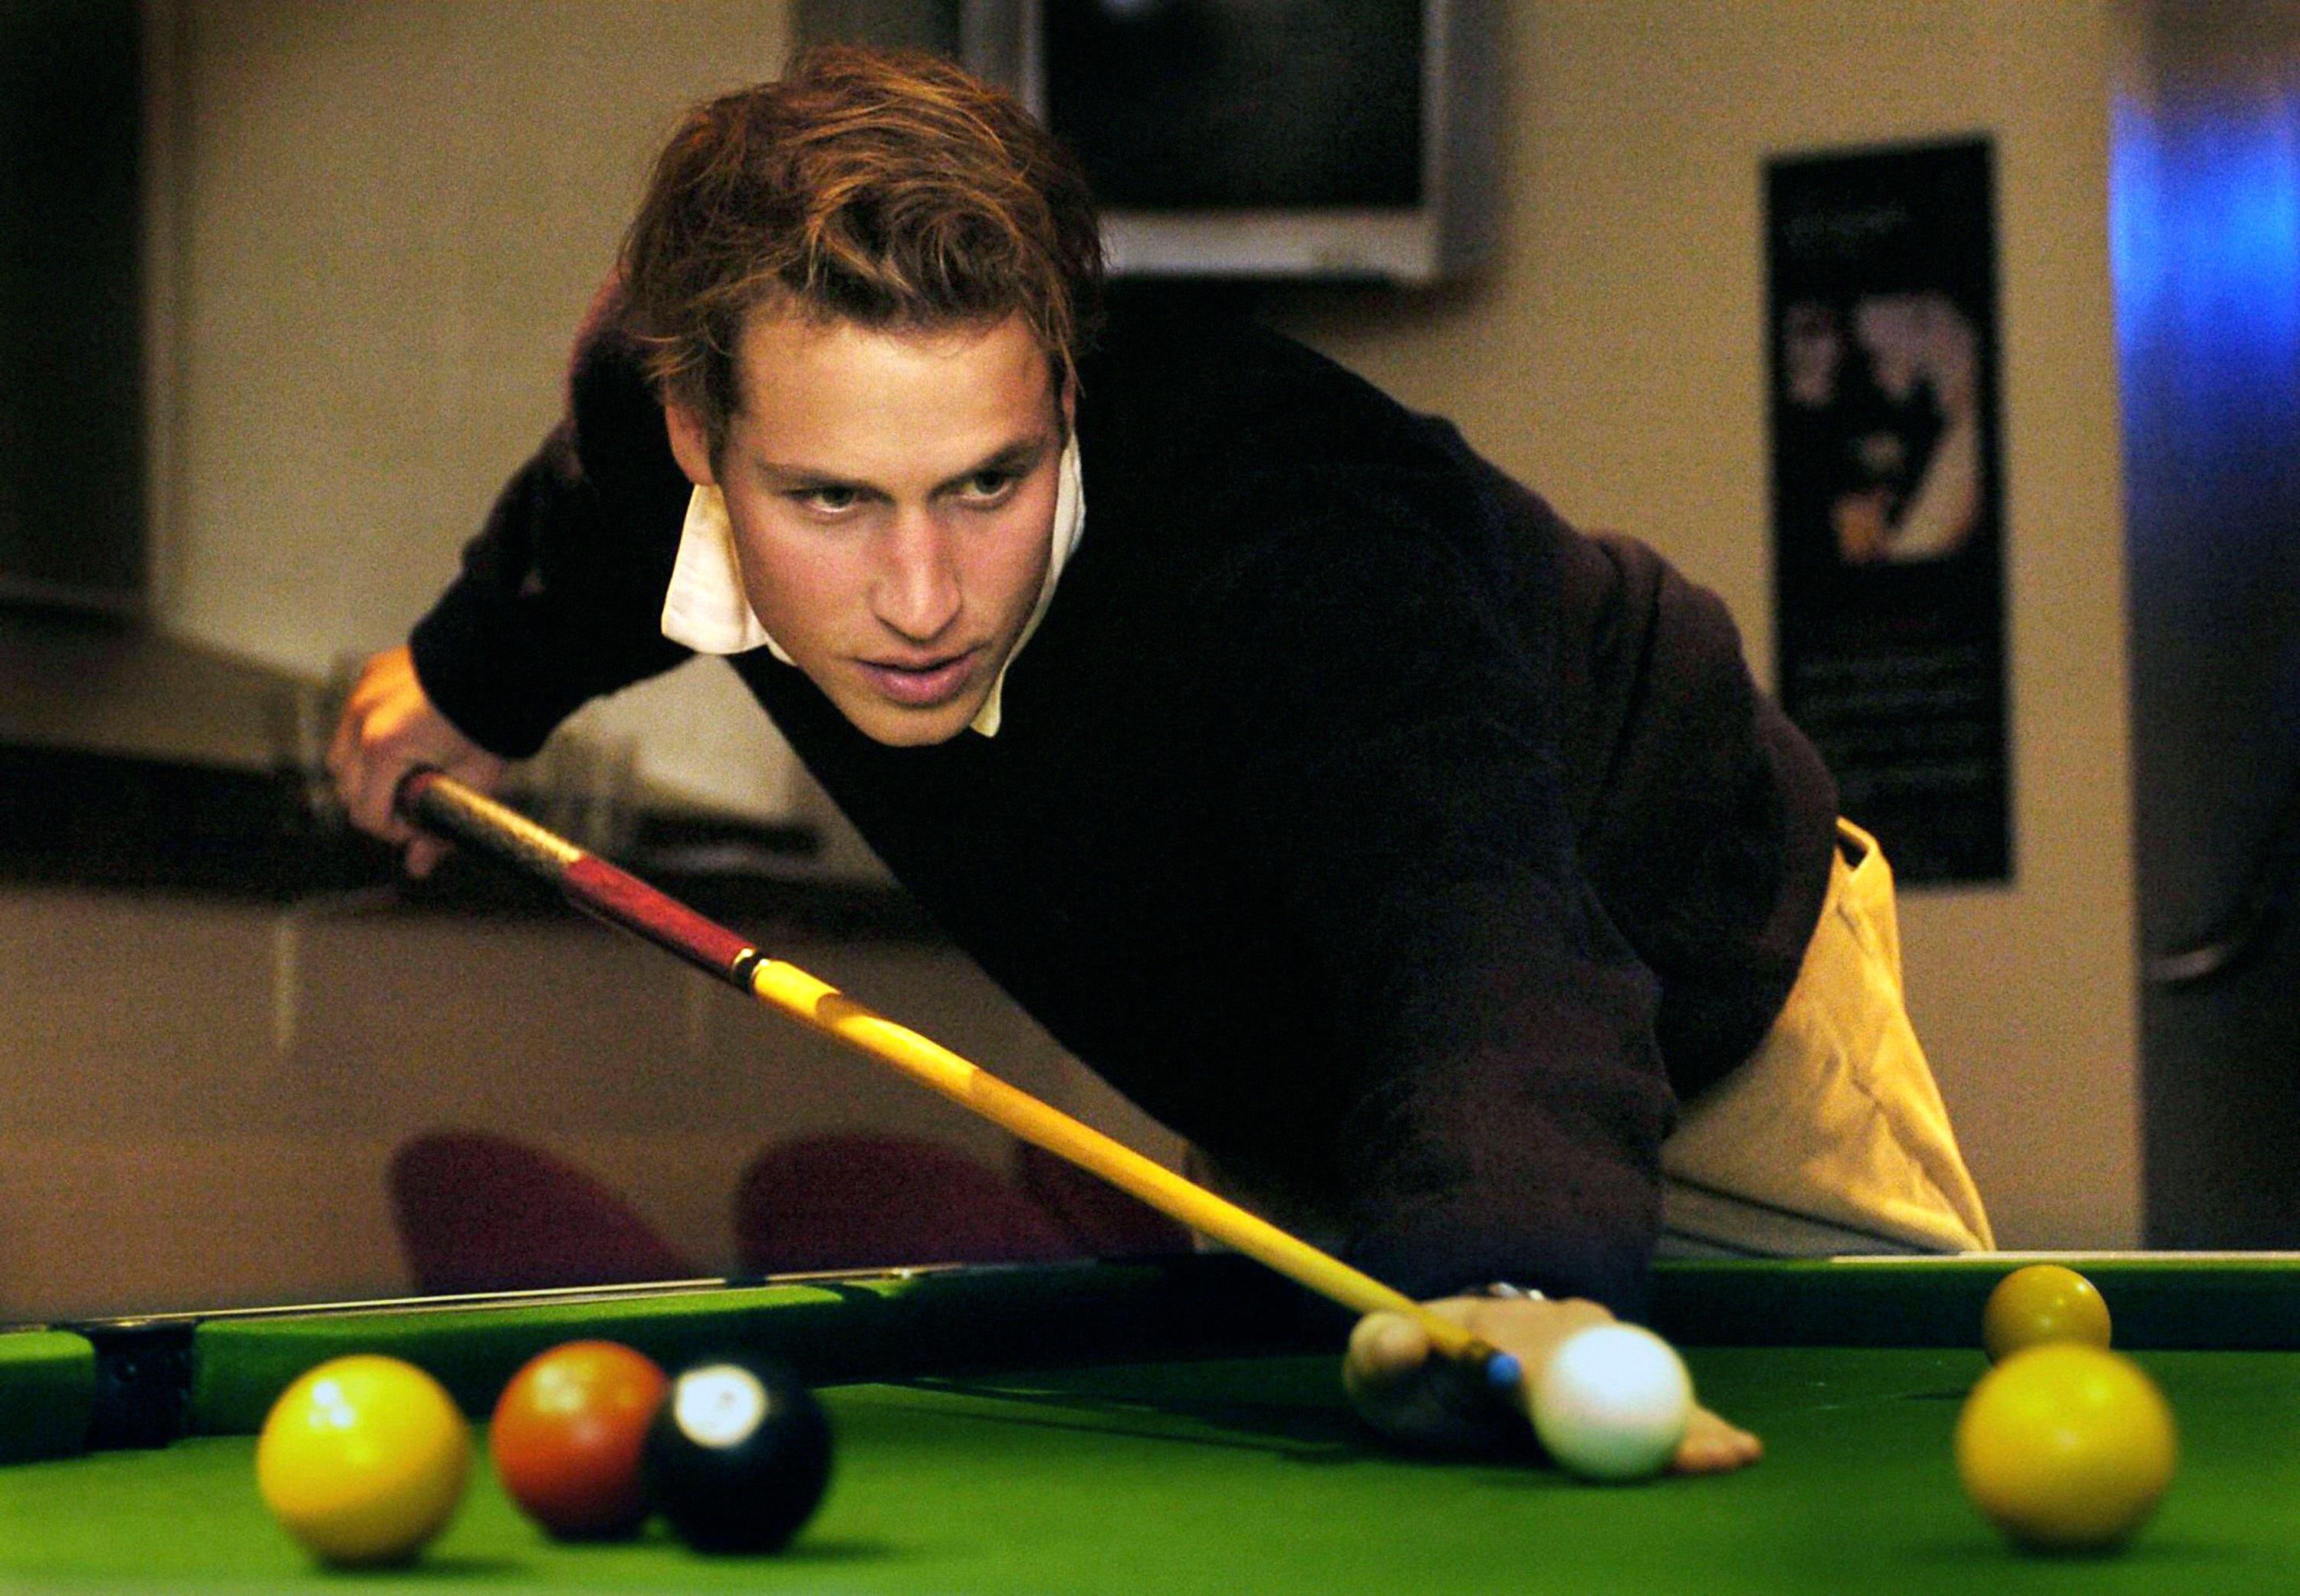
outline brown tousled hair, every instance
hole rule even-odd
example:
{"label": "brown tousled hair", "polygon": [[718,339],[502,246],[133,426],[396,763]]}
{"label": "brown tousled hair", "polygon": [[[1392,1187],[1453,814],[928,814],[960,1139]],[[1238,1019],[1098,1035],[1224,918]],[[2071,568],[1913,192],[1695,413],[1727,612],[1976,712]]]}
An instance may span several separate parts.
{"label": "brown tousled hair", "polygon": [[740,402],[736,353],[748,315],[769,304],[879,329],[993,324],[1019,314],[1046,353],[1058,381],[1068,378],[1098,323],[1103,263],[1096,219],[1082,177],[1065,152],[1010,96],[930,55],[828,45],[802,51],[779,79],[714,98],[690,112],[659,156],[621,253],[629,320],[660,394],[701,415],[715,453]]}

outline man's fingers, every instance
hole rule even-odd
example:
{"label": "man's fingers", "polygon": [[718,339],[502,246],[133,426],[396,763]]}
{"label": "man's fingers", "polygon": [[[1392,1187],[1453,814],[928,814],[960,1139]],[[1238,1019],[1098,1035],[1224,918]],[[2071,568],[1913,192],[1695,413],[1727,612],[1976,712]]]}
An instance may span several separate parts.
{"label": "man's fingers", "polygon": [[383,759],[364,754],[354,759],[338,780],[338,794],[355,826],[390,843],[403,843],[416,834],[392,807],[396,780],[391,763]]}
{"label": "man's fingers", "polygon": [[[1520,1454],[1535,1444],[1524,1414],[1485,1383],[1482,1371],[1433,1356],[1430,1340],[1422,1326],[1401,1313],[1376,1313],[1366,1316],[1354,1327],[1344,1365],[1345,1384],[1355,1409],[1371,1426],[1391,1440],[1413,1448],[1466,1455]],[[1462,1317],[1461,1303],[1432,1303],[1432,1309],[1457,1321]]]}
{"label": "man's fingers", "polygon": [[1353,1329],[1345,1364],[1346,1377],[1368,1389],[1390,1384],[1416,1374],[1429,1355],[1429,1341],[1422,1328],[1403,1314],[1379,1311],[1363,1317]]}
{"label": "man's fingers", "polygon": [[1730,1472],[1755,1463],[1762,1458],[1763,1444],[1754,1434],[1726,1421],[1706,1409],[1696,1407],[1670,1466],[1673,1473],[1692,1475]]}
{"label": "man's fingers", "polygon": [[400,782],[416,765],[435,765],[486,791],[501,777],[504,762],[463,736],[429,700],[405,645],[380,653],[368,661],[349,692],[326,759],[345,812],[355,827],[403,849],[405,869],[412,876],[426,876],[449,850],[445,842],[422,835],[393,808]]}
{"label": "man's fingers", "polygon": [[408,844],[404,857],[404,868],[409,877],[420,879],[429,876],[448,852],[448,845],[438,838],[417,833]]}

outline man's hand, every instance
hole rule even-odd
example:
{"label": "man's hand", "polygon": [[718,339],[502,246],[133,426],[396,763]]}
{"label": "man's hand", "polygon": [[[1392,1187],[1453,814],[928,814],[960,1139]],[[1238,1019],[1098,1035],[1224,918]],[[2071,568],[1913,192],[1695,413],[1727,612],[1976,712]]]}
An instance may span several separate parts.
{"label": "man's hand", "polygon": [[[1428,1304],[1432,1311],[1469,1329],[1496,1350],[1514,1355],[1523,1370],[1519,1389],[1507,1407],[1466,1370],[1431,1358],[1428,1336],[1415,1322],[1400,1313],[1375,1313],[1360,1319],[1350,1339],[1343,1376],[1353,1404],[1370,1425],[1391,1440],[1422,1450],[1491,1453],[1499,1444],[1533,1451],[1529,1393],[1561,1344],[1579,1331],[1612,1321],[1613,1316],[1602,1305],[1577,1299],[1452,1298]],[[1756,1462],[1763,1450],[1758,1437],[1696,1406],[1670,1467],[1684,1474],[1726,1472]]]}
{"label": "man's hand", "polygon": [[446,844],[411,827],[392,808],[397,786],[410,769],[429,764],[482,791],[492,790],[500,780],[507,763],[469,740],[431,704],[417,677],[408,648],[403,645],[371,657],[352,688],[328,751],[326,764],[338,796],[354,826],[404,849],[405,868],[412,877],[427,876],[446,851]]}

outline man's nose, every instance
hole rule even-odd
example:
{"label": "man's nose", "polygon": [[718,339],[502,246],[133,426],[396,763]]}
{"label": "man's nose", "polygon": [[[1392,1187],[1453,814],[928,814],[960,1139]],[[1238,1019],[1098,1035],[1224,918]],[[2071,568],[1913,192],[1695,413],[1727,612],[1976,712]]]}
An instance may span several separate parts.
{"label": "man's nose", "polygon": [[962,586],[951,534],[931,512],[904,510],[887,528],[885,547],[871,599],[874,616],[903,636],[920,643],[934,640],[948,628],[962,609]]}

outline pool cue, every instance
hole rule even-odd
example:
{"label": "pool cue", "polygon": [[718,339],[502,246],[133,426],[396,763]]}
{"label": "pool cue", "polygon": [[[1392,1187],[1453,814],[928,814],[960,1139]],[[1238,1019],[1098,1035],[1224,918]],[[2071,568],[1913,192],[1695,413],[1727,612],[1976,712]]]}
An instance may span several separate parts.
{"label": "pool cue", "polygon": [[1518,1360],[1404,1294],[981,1069],[957,1054],[864,1007],[802,969],[763,956],[752,943],[632,875],[433,768],[419,766],[402,779],[395,795],[395,810],[438,835],[465,842],[555,885],[574,907],[640,936],[774,1009],[884,1063],[1015,1135],[1096,1175],[1195,1231],[1253,1258],[1320,1295],[1359,1313],[1394,1311],[1416,1321],[1439,1354],[1479,1371],[1494,1388],[1513,1392],[1520,1379]]}

